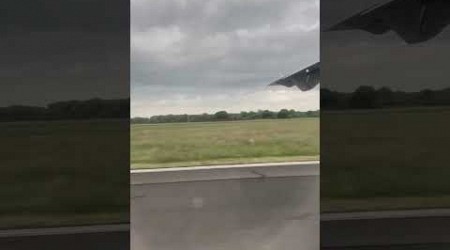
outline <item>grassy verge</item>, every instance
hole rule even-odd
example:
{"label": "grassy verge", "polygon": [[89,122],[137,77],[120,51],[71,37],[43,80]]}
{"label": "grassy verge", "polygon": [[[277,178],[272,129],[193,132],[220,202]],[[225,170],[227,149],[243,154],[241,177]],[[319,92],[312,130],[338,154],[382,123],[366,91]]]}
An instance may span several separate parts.
{"label": "grassy verge", "polygon": [[131,130],[131,158],[132,168],[146,168],[206,165],[249,163],[313,160],[318,159],[319,151],[319,118],[301,118],[299,119],[247,121],[200,123],[167,124],[151,125],[132,125]]}

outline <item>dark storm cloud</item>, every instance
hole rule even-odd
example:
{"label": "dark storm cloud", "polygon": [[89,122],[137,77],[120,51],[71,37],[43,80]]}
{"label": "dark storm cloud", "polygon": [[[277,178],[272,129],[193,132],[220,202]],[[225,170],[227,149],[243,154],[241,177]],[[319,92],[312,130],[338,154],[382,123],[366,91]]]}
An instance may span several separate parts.
{"label": "dark storm cloud", "polygon": [[65,1],[37,0],[30,1],[4,1],[0,2],[0,34],[2,38],[0,42],[0,80],[0,106],[11,105],[44,105],[50,102],[69,99],[110,98],[128,98],[129,18],[129,2],[121,0],[69,0]]}

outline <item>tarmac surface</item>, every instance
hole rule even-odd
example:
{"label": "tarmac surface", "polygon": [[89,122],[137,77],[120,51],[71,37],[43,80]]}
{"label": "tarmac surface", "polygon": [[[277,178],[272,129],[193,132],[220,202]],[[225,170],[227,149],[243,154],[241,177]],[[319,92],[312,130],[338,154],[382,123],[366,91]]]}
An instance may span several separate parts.
{"label": "tarmac surface", "polygon": [[[132,174],[131,227],[131,250],[226,250],[230,249],[237,250],[251,249],[266,250],[312,250],[319,249],[319,185],[318,164],[303,165],[251,167],[233,167],[193,169],[188,171],[170,171],[161,175],[161,172],[147,172],[147,182],[140,178],[144,173]],[[164,178],[164,182],[158,181]]]}
{"label": "tarmac surface", "polygon": [[371,250],[374,249],[390,249],[394,250],[413,249],[433,250],[450,249],[450,217],[446,208],[445,210],[401,211],[371,212],[365,214],[361,213],[344,213],[340,215],[321,215],[321,249],[333,250],[346,249]]}
{"label": "tarmac surface", "polygon": [[130,238],[129,225],[121,225],[118,227],[115,225],[101,225],[103,226],[83,227],[75,227],[43,229],[4,230],[0,232],[0,249],[9,250],[54,250],[52,249],[77,250],[81,249],[88,250],[123,250],[130,249]]}

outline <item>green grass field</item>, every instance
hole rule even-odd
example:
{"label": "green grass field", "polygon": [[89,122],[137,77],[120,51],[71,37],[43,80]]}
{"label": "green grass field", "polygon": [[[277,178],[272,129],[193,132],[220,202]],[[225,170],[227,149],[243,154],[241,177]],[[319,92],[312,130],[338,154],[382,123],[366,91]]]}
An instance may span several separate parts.
{"label": "green grass field", "polygon": [[132,125],[131,130],[131,158],[132,168],[150,168],[223,164],[249,163],[312,160],[317,160],[319,153],[319,118],[300,118],[299,119],[273,120],[262,120],[223,122],[197,123],[179,123],[148,125]]}
{"label": "green grass field", "polygon": [[73,225],[129,222],[129,153],[128,120],[122,121],[80,121],[26,122],[0,123],[0,196],[3,200],[0,204],[0,228]]}
{"label": "green grass field", "polygon": [[393,110],[362,112],[336,112],[323,114],[320,123],[318,118],[227,122],[142,125],[131,125],[131,145],[127,133],[122,132],[128,128],[128,121],[32,122],[28,123],[0,123],[0,195],[5,202],[0,203],[0,228],[73,225],[128,222],[129,218],[129,182],[128,173],[130,149],[132,168],[145,168],[243,163],[317,160],[319,155],[319,125],[323,135],[321,151],[321,209],[325,211],[343,211],[450,207],[450,164],[442,164],[450,161],[450,131],[446,121],[450,115],[450,108]]}
{"label": "green grass field", "polygon": [[450,116],[450,108],[417,108],[415,109],[383,110],[363,112],[332,112],[322,111],[321,120],[321,134],[323,135],[321,143],[321,210],[326,211],[397,209],[443,207],[450,207],[450,132],[447,121]]}

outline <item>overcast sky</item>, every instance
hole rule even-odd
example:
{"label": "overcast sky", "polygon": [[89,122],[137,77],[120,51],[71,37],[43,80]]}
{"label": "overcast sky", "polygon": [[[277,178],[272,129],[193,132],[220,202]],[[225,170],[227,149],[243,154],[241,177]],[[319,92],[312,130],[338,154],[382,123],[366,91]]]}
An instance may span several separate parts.
{"label": "overcast sky", "polygon": [[160,114],[194,114],[224,110],[235,112],[246,110],[293,108],[299,110],[315,110],[319,108],[319,93],[318,88],[308,92],[302,92],[295,88],[290,89],[282,87],[266,88],[269,83],[319,61],[319,0],[131,0],[131,116],[148,116]]}
{"label": "overcast sky", "polygon": [[[447,26],[441,33],[428,41],[416,44],[408,44],[392,31],[379,35],[375,35],[359,30],[325,32],[321,34],[321,79],[322,87],[345,92],[354,91],[358,86],[367,85],[377,88],[387,86],[394,90],[415,91],[426,89],[440,89],[450,87],[448,80],[450,76],[448,72],[450,60],[450,26]],[[375,4],[391,2],[389,0],[321,0],[321,29],[326,29],[350,17]]]}
{"label": "overcast sky", "polygon": [[35,105],[44,106],[51,102],[69,100],[82,100],[94,98],[129,98],[129,15],[128,2],[121,0],[66,0],[62,1],[46,0],[27,1],[25,7],[23,1],[0,1],[0,76],[0,106],[19,105]]}

